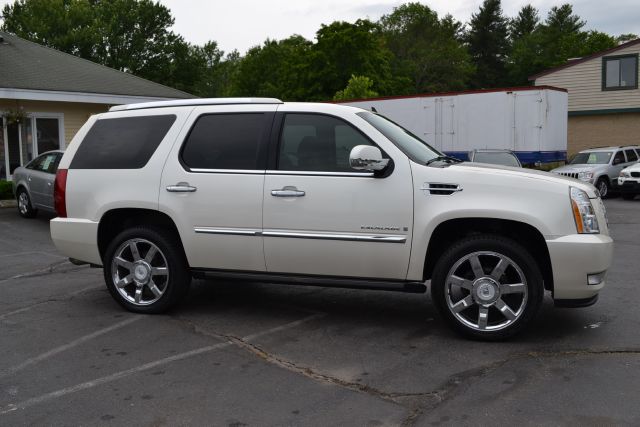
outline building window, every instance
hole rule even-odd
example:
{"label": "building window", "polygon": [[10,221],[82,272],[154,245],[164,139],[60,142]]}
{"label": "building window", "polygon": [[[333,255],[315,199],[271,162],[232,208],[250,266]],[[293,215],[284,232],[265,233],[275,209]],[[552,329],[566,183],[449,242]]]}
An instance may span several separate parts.
{"label": "building window", "polygon": [[613,90],[638,89],[638,54],[632,55],[626,55],[607,57],[603,57],[603,80],[602,82],[603,90]]}
{"label": "building window", "polygon": [[0,116],[0,179],[7,179],[11,180],[13,172],[17,167],[25,165],[39,155],[46,151],[65,148],[64,139],[64,115],[60,113],[28,113],[28,117],[20,123],[8,123],[4,118]]}

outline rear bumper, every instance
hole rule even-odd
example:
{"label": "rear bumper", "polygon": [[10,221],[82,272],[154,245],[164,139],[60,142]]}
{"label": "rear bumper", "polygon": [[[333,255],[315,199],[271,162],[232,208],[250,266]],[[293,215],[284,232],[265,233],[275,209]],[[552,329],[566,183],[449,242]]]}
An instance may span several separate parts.
{"label": "rear bumper", "polygon": [[573,305],[586,306],[581,302],[592,300],[605,285],[605,279],[603,274],[602,280],[595,284],[588,284],[588,276],[606,272],[611,266],[613,250],[613,241],[609,236],[598,234],[575,234],[545,241],[548,247],[552,265],[554,281],[554,300],[559,300],[562,306],[572,305],[569,300],[579,300]]}
{"label": "rear bumper", "polygon": [[65,255],[71,258],[93,264],[102,265],[102,261],[100,255],[97,243],[98,222],[83,219],[73,218],[55,218],[50,221],[50,229],[51,237],[56,247]]}

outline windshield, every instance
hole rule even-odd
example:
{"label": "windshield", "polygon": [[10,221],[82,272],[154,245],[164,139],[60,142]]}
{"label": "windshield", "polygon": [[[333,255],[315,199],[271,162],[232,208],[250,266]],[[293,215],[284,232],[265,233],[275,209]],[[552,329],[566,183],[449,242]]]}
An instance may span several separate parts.
{"label": "windshield", "polygon": [[585,152],[583,153],[578,153],[570,162],[570,164],[608,164],[613,152]]}
{"label": "windshield", "polygon": [[499,165],[517,167],[521,167],[517,159],[513,154],[505,152],[476,152],[473,158],[473,162],[492,164]]}
{"label": "windshield", "polygon": [[416,162],[423,164],[439,156],[444,155],[407,130],[381,115],[368,112],[355,113],[361,117],[374,127],[393,143],[411,159]]}

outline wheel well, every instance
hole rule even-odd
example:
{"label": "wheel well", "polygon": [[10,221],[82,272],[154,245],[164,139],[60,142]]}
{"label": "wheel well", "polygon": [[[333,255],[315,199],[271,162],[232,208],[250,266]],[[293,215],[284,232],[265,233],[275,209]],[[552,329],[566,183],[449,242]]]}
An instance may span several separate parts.
{"label": "wheel well", "polygon": [[16,186],[16,188],[14,196],[16,196],[17,198],[18,193],[23,189],[28,192],[26,188],[23,184],[20,184]]}
{"label": "wheel well", "polygon": [[553,278],[551,262],[547,246],[543,236],[536,228],[528,224],[516,221],[499,219],[477,218],[463,218],[446,221],[437,226],[430,239],[425,260],[423,276],[424,280],[430,280],[436,262],[448,247],[455,241],[470,235],[482,233],[488,233],[501,235],[522,243],[525,248],[532,254],[539,266],[543,277],[545,289],[553,291]]}
{"label": "wheel well", "polygon": [[180,249],[184,252],[179,233],[175,224],[169,216],[159,211],[149,209],[127,208],[116,209],[106,212],[101,219],[98,228],[98,246],[101,258],[103,259],[107,248],[111,241],[121,232],[126,229],[136,226],[154,226],[174,233],[180,243]]}

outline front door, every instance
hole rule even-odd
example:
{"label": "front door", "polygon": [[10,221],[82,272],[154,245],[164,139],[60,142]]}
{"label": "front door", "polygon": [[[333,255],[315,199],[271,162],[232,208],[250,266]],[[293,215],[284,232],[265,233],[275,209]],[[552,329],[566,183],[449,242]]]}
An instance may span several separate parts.
{"label": "front door", "polygon": [[409,161],[405,158],[396,158],[393,170],[387,177],[374,177],[372,173],[354,171],[349,165],[349,155],[352,148],[358,145],[374,145],[371,139],[346,120],[328,115],[290,112],[283,116],[277,152],[276,170],[267,170],[264,189],[264,201],[263,230],[266,265],[269,272],[368,278],[405,279],[411,247],[411,230],[413,222],[413,193]]}
{"label": "front door", "polygon": [[53,196],[53,187],[58,164],[62,154],[57,152],[42,155],[29,164],[31,171],[29,174],[29,181],[30,193],[32,198],[32,202],[39,207],[43,207],[50,210],[54,209]]}
{"label": "front door", "polygon": [[184,127],[165,165],[161,181],[160,198],[160,209],[168,213],[175,221],[183,241],[189,263],[192,268],[200,268],[251,271],[265,271],[262,235],[262,195],[266,162],[266,147],[276,105],[241,105],[234,107],[226,105],[196,107]]}

